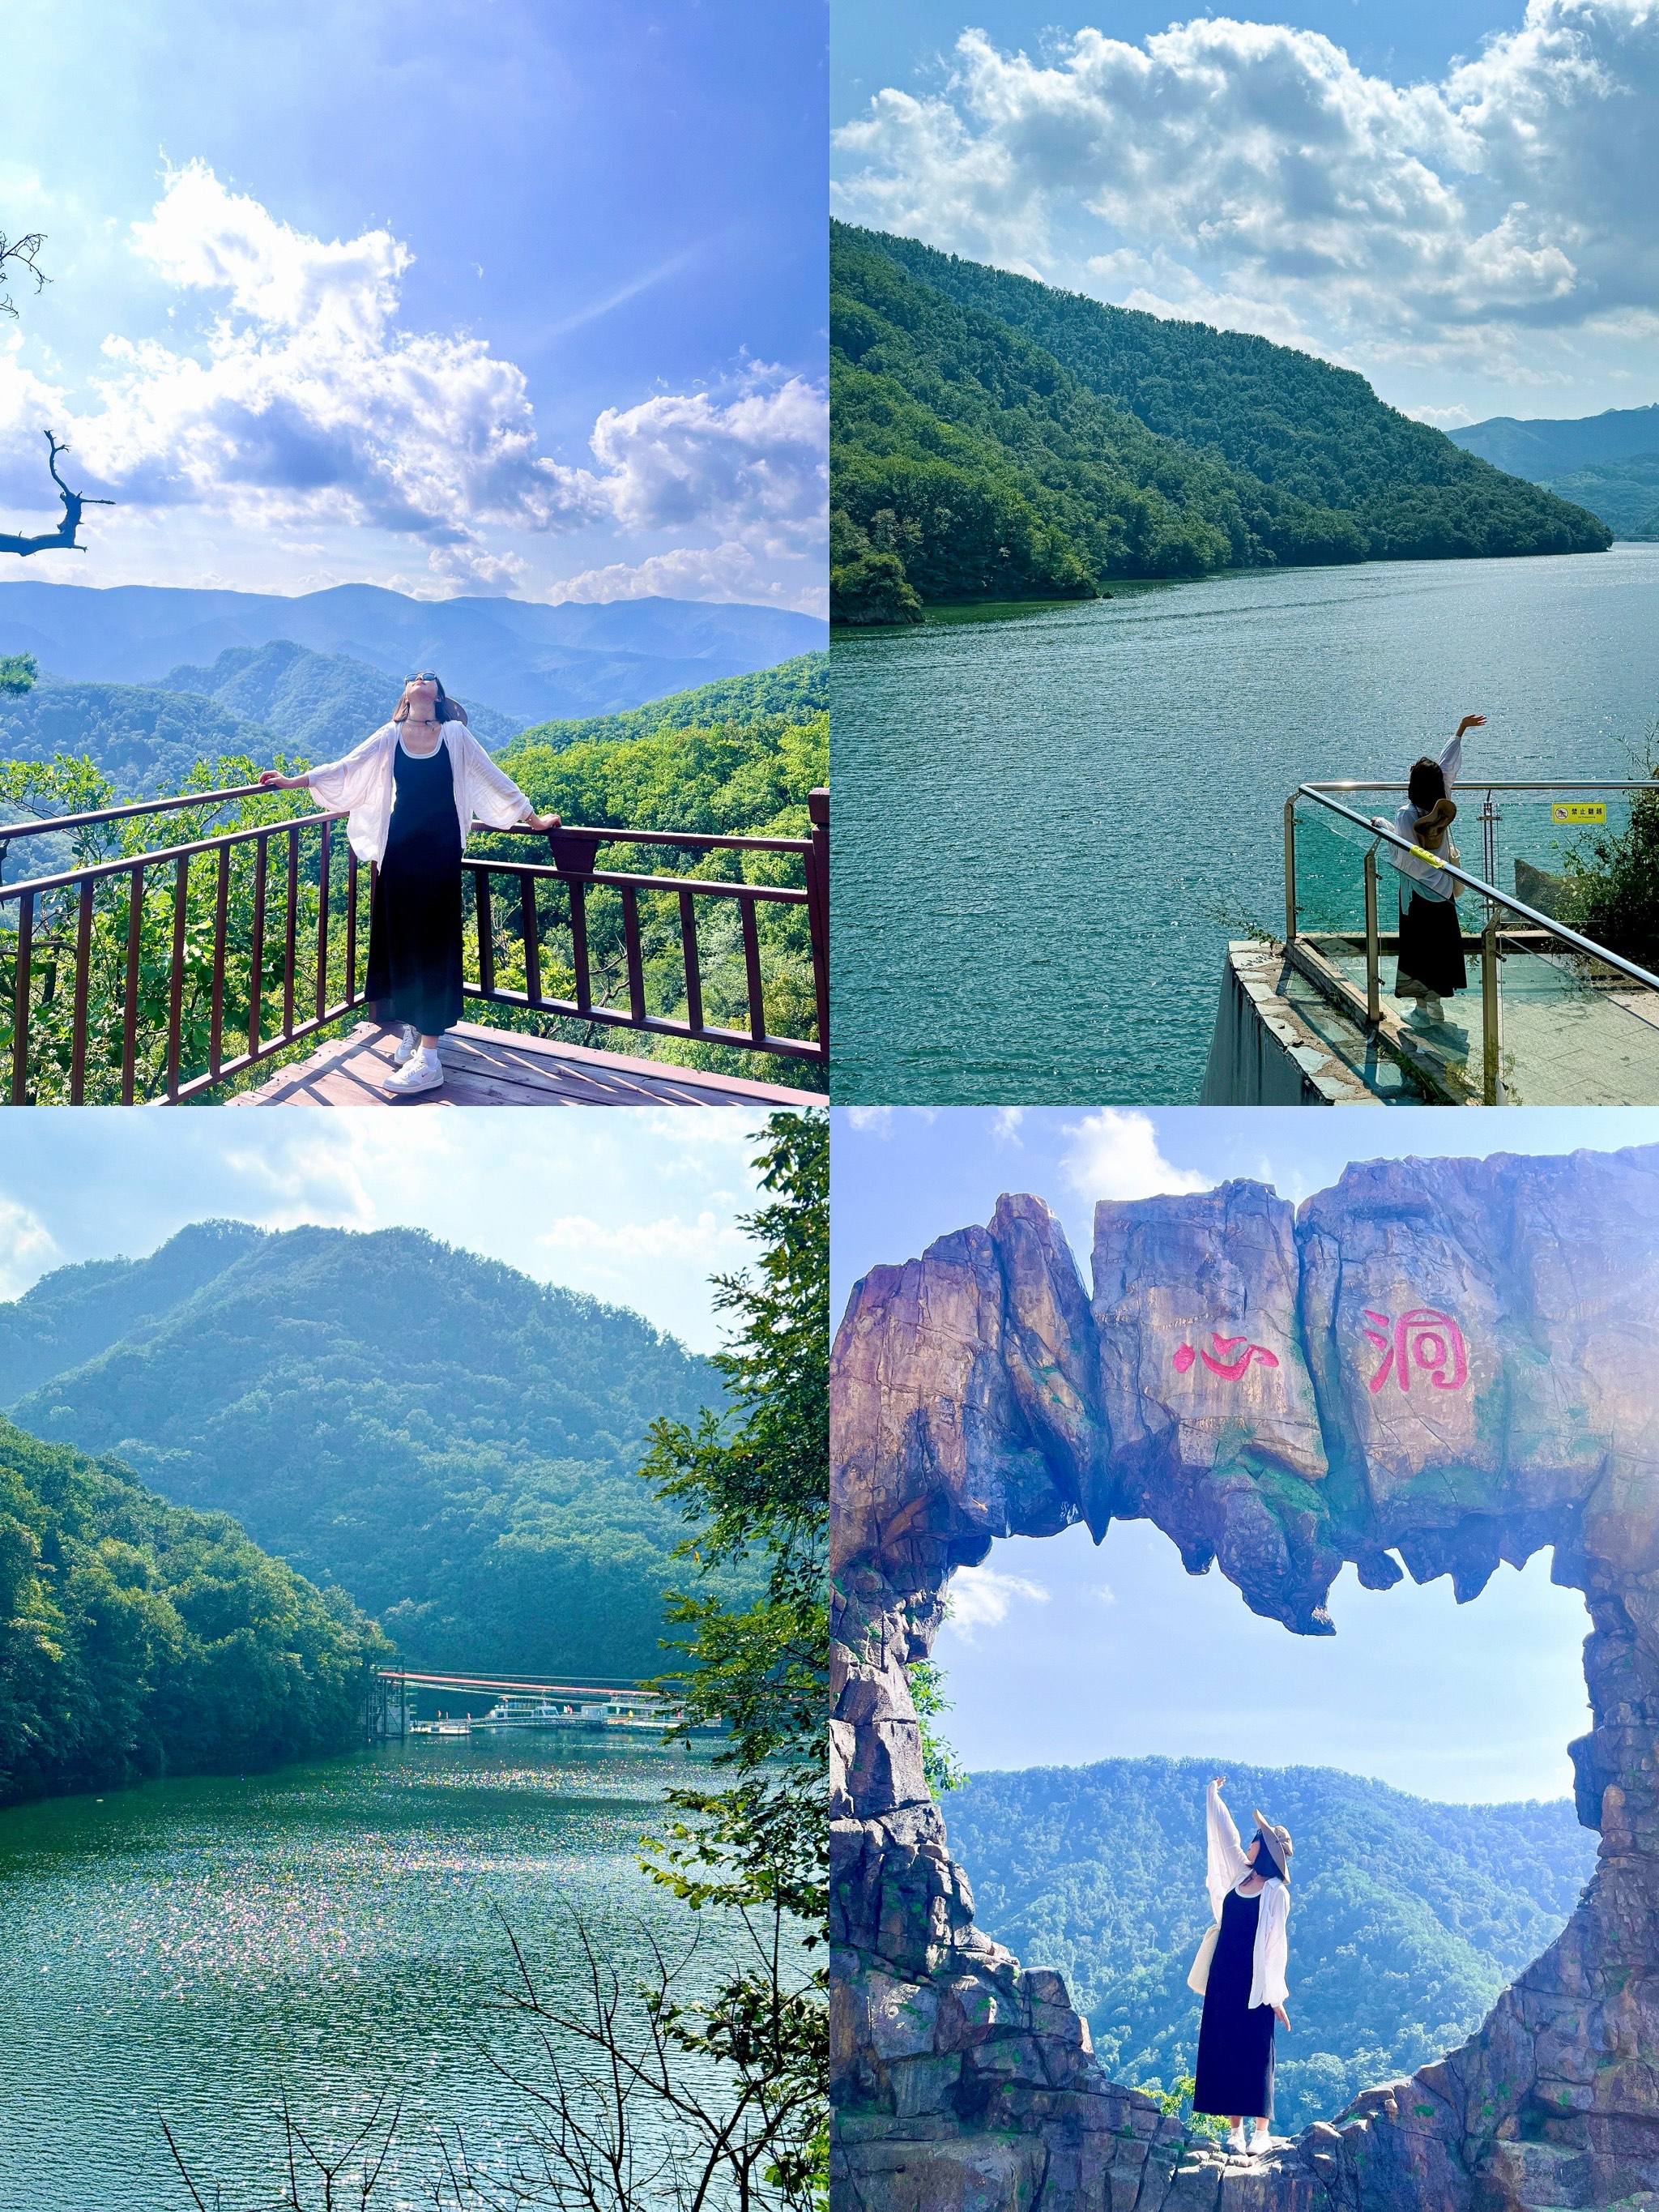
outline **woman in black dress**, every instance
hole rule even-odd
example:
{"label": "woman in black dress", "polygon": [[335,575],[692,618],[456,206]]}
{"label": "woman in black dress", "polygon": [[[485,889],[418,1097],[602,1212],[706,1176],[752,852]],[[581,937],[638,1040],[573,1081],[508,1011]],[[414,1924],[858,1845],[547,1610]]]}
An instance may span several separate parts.
{"label": "woman in black dress", "polygon": [[289,778],[268,771],[259,779],[268,788],[308,788],[326,807],[349,810],[348,836],[357,855],[375,866],[365,996],[376,1004],[380,1019],[399,1023],[403,1034],[385,1089],[400,1094],[434,1089],[443,1082],[437,1041],[462,1015],[462,852],[473,822],[503,829],[519,822],[544,831],[561,825],[557,814],[542,815],[471,735],[461,705],[447,697],[437,676],[428,672],[409,678],[392,720],[343,759]]}
{"label": "woman in black dress", "polygon": [[1248,1854],[1220,1795],[1224,1781],[1219,1777],[1210,1784],[1206,1797],[1207,1882],[1215,1925],[1206,1935],[1188,1979],[1204,1996],[1193,2097],[1194,2112],[1224,2117],[1230,2124],[1229,2148],[1245,2153],[1244,2119],[1255,2120],[1255,2149],[1266,2145],[1272,2111],[1275,2021],[1288,2029],[1285,1978],[1290,1836],[1255,1813],[1256,1832]]}

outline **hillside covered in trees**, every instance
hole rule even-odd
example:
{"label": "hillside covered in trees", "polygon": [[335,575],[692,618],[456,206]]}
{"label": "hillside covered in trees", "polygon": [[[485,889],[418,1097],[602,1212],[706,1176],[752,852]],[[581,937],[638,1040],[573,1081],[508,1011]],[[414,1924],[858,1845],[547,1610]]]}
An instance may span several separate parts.
{"label": "hillside covered in trees", "polygon": [[361,1738],[365,1665],[391,1656],[389,1645],[340,1589],[322,1593],[256,1547],[229,1516],[172,1505],[139,1485],[122,1465],[40,1441],[0,1419],[0,1804],[46,1795],[123,1785],[158,1773],[232,1772],[346,1749]]}
{"label": "hillside covered in trees", "polygon": [[1449,431],[1455,443],[1505,470],[1584,506],[1607,523],[1618,540],[1651,542],[1659,538],[1659,403],[1634,408],[1606,410],[1592,416],[1561,419],[1496,417]]}
{"label": "hillside covered in trees", "polygon": [[148,1259],[94,1263],[52,1273],[0,1313],[0,1402],[37,1436],[118,1456],[176,1504],[234,1514],[256,1540],[319,1585],[349,1593],[417,1664],[638,1678],[661,1667],[662,1591],[680,1579],[667,1557],[684,1527],[637,1475],[650,1423],[723,1401],[714,1370],[633,1314],[552,1286],[412,1231],[259,1232],[235,1223],[187,1228]]}
{"label": "hillside covered in trees", "polygon": [[1120,2081],[1170,2087],[1193,2070],[1200,2004],[1185,1979],[1210,1914],[1205,1888],[1204,1790],[1212,1773],[1225,1773],[1227,1799],[1246,1835],[1255,1806],[1291,1830],[1293,1844],[1288,2010],[1293,2026],[1277,2040],[1275,2131],[1288,2133],[1339,2113],[1360,2088],[1398,2077],[1462,2042],[1479,2025],[1502,1988],[1547,1947],[1569,1917],[1595,1863],[1595,1837],[1578,1826],[1570,1801],[1460,1807],[1420,1800],[1370,1780],[1323,1768],[1267,1769],[1186,1760],[1140,1759],[974,1776],[943,1800],[951,1849],[969,1873],[978,1923],[1030,1965],[1063,1971],[1107,2071]]}
{"label": "hillside covered in trees", "polygon": [[1093,596],[1113,577],[1197,575],[1222,567],[1603,550],[1610,533],[1592,514],[1498,470],[1381,403],[1362,377],[1261,338],[1115,307],[885,234],[834,225],[831,252],[832,614],[842,622],[915,620],[926,602]]}

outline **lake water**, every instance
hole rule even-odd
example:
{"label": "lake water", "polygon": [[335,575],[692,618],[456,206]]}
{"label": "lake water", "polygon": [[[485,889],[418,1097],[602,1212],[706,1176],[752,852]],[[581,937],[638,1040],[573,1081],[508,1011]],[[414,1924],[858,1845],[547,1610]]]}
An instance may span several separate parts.
{"label": "lake water", "polygon": [[436,2127],[459,2122],[475,2151],[499,2157],[522,2133],[523,2101],[493,2070],[483,2049],[514,2033],[485,2008],[510,1966],[498,1905],[561,1994],[571,1994],[570,1944],[556,1940],[561,1908],[576,1907],[623,1957],[636,1952],[641,1922],[684,1937],[684,1912],[636,1871],[637,1843],[686,1754],[526,1735],[480,1742],[426,1741],[256,1778],[173,1780],[118,1793],[49,1802],[0,1813],[0,2207],[6,2212],[161,2212],[189,2203],[160,2129],[164,2116],[199,2174],[224,2184],[226,2208],[275,2201],[276,2096],[286,2086],[296,2115],[326,2142],[342,2142],[388,2082],[404,2098],[387,2209],[430,2203]]}
{"label": "lake water", "polygon": [[1401,777],[1414,757],[1439,748],[1465,711],[1489,717],[1466,744],[1468,777],[1625,777],[1659,709],[1659,545],[1619,544],[1605,556],[1240,573],[1190,584],[1119,588],[1113,600],[944,619],[895,632],[836,633],[832,650],[836,814],[833,874],[835,1097],[842,1103],[1194,1103],[1203,1078],[1227,938],[1253,922],[1283,930],[1282,805],[1299,781],[1341,776]]}

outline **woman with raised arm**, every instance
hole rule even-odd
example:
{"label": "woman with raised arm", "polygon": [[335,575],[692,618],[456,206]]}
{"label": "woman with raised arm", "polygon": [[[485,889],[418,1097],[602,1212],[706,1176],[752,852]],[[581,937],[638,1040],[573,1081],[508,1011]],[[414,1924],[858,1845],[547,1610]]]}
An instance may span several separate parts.
{"label": "woman with raised arm", "polygon": [[1458,859],[1449,832],[1458,811],[1450,794],[1460,772],[1462,739],[1467,730],[1485,726],[1484,715],[1466,714],[1437,760],[1424,756],[1409,770],[1407,799],[1391,822],[1373,817],[1376,826],[1390,828],[1419,850],[1408,855],[1390,846],[1388,856],[1401,875],[1398,951],[1395,996],[1415,1000],[1410,1019],[1434,1025],[1444,1020],[1443,998],[1467,987],[1455,885],[1447,879],[1438,861]]}
{"label": "woman with raised arm", "polygon": [[[1196,2061],[1193,2111],[1228,2119],[1230,2148],[1241,2154],[1266,2147],[1272,2112],[1275,2021],[1289,2029],[1286,1997],[1289,1832],[1255,1813],[1255,1832],[1248,1855],[1221,1795],[1225,1778],[1216,1778],[1206,1790],[1207,1887],[1214,1923],[1203,1940],[1188,1981],[1204,1998]],[[1244,2119],[1255,2121],[1254,2144],[1246,2142]]]}
{"label": "woman with raised arm", "polygon": [[259,779],[267,788],[309,789],[325,808],[349,810],[348,836],[356,857],[376,866],[365,996],[377,1003],[380,1018],[402,1024],[402,1037],[384,1088],[398,1096],[435,1089],[444,1081],[437,1041],[462,1014],[462,852],[475,823],[501,830],[520,823],[544,831],[560,826],[558,815],[541,815],[471,732],[461,704],[447,697],[437,676],[427,671],[409,678],[392,720],[343,758],[294,777],[267,770]]}

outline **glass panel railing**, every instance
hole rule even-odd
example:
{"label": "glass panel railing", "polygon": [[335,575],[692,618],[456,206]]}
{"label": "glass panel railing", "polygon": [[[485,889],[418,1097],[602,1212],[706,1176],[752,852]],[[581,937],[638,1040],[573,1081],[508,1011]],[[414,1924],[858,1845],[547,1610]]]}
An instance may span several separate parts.
{"label": "glass panel railing", "polygon": [[[1389,818],[1398,798],[1382,788],[1327,793],[1304,786],[1295,804],[1294,878],[1296,926],[1308,972],[1388,1048],[1402,1052],[1435,1093],[1449,1098],[1535,1104],[1659,1103],[1659,977],[1598,947],[1550,911],[1575,856],[1595,857],[1586,840],[1618,836],[1627,824],[1632,793],[1465,789],[1457,828],[1460,921],[1467,978],[1465,990],[1443,995],[1440,1018],[1431,1020],[1419,997],[1399,988],[1397,938],[1401,875],[1390,856],[1402,848],[1370,826],[1376,814]],[[1365,917],[1365,854],[1376,847],[1376,919],[1369,941]]]}

